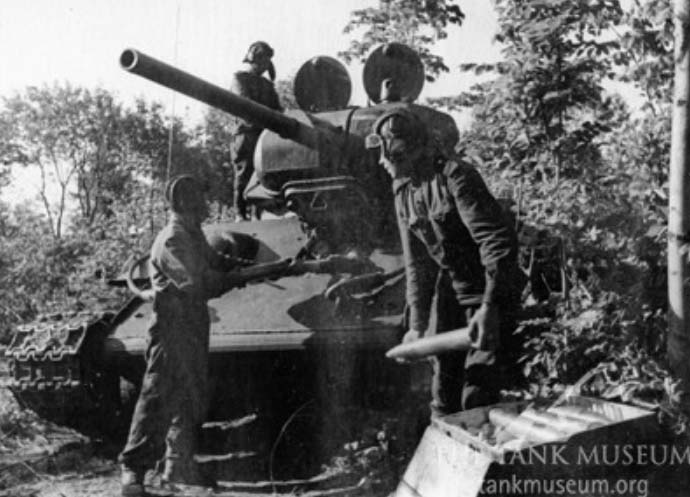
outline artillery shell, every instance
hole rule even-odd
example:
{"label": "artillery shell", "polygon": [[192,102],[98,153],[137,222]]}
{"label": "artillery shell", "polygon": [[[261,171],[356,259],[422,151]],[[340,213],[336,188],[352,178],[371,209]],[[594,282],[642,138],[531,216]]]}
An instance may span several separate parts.
{"label": "artillery shell", "polygon": [[428,337],[421,338],[412,342],[404,343],[392,348],[386,353],[386,357],[392,359],[416,360],[453,351],[467,351],[471,346],[471,340],[469,336],[469,331],[466,327],[456,330],[442,333]]}
{"label": "artillery shell", "polygon": [[592,424],[589,429],[609,424],[613,421],[603,415],[589,411],[582,407],[563,405],[565,406],[558,406],[550,407],[547,411],[572,419],[581,421]]}
{"label": "artillery shell", "polygon": [[504,428],[497,427],[494,432],[494,436],[493,438],[495,445],[501,446],[510,441],[516,439],[516,436],[512,433]]}
{"label": "artillery shell", "polygon": [[536,422],[499,408],[494,408],[489,411],[489,419],[497,428],[500,427],[519,438],[523,438],[530,441],[542,443],[555,441],[564,437],[563,433],[542,423]]}
{"label": "artillery shell", "polygon": [[[522,416],[530,420],[542,423],[569,435],[580,432],[586,431],[597,426],[593,423],[587,422],[583,420],[569,418],[551,412],[543,411],[536,411],[531,409],[527,409],[520,414]],[[597,425],[601,426],[601,422]]]}
{"label": "artillery shell", "polygon": [[522,450],[530,445],[528,441],[523,438],[514,438],[509,440],[502,444],[501,443],[501,448],[506,451],[512,451],[516,452]]}

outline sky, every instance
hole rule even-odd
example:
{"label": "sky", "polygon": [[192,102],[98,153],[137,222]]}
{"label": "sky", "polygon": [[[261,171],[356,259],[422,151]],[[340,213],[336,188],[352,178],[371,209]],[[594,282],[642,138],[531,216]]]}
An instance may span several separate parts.
{"label": "sky", "polygon": [[[0,0],[0,97],[9,96],[29,86],[65,82],[91,88],[100,86],[114,93],[125,103],[131,103],[136,96],[159,101],[178,116],[193,121],[201,116],[205,107],[201,104],[120,69],[117,59],[124,48],[135,48],[213,83],[227,87],[232,74],[239,66],[249,44],[257,40],[265,40],[275,48],[274,62],[279,78],[285,78],[296,73],[302,63],[317,55],[334,55],[348,46],[350,38],[342,33],[352,10],[378,5],[376,0],[51,0]],[[427,83],[420,98],[457,94],[471,85],[472,80],[458,71],[457,66],[462,63],[499,60],[501,50],[491,42],[497,21],[489,1],[464,0],[457,2],[467,16],[463,27],[450,29],[448,38],[436,47],[436,53],[443,56],[452,71],[433,84]],[[31,174],[27,172],[18,176],[17,186],[3,193],[4,200],[14,200],[33,195]],[[361,65],[348,67],[353,84],[352,105],[366,105],[366,99],[361,80]]]}
{"label": "sky", "polygon": [[[0,75],[0,95],[7,95],[26,86],[59,81],[68,81],[87,86],[99,85],[116,93],[125,100],[141,95],[165,101],[171,99],[171,92],[123,71],[118,67],[118,57],[125,47],[135,48],[221,86],[227,86],[233,71],[238,67],[249,44],[259,39],[267,41],[275,50],[274,62],[279,78],[294,74],[302,63],[316,55],[334,55],[347,47],[349,39],[342,31],[352,10],[377,5],[377,0],[62,0],[1,0],[0,5],[0,55],[4,68]],[[460,3],[468,18],[463,27],[452,28],[449,38],[438,46],[438,53],[446,58],[447,65],[454,67],[463,62],[497,60],[500,50],[490,42],[495,26],[495,16],[489,2],[466,1]],[[468,85],[467,78],[456,71],[427,87],[421,97],[454,94]],[[354,89],[352,104],[363,105],[366,101],[362,88],[360,66],[350,67]],[[178,96],[181,109],[196,104],[185,97]]]}

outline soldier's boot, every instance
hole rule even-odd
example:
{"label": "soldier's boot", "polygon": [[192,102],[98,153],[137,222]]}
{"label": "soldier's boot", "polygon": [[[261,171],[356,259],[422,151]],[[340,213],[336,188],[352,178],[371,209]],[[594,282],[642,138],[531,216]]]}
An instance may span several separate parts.
{"label": "soldier's boot", "polygon": [[136,468],[131,468],[125,465],[121,465],[121,495],[124,497],[142,497],[145,495],[144,486],[144,476],[145,472],[143,470]]}

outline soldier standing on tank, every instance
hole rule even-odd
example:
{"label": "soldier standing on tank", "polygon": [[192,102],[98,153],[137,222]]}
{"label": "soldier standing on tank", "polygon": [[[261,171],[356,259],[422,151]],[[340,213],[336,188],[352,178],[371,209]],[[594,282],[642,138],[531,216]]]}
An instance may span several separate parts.
{"label": "soldier standing on tank", "polygon": [[453,156],[430,139],[431,132],[413,111],[400,107],[384,113],[373,125],[373,134],[366,139],[368,148],[380,148],[380,162],[393,179],[394,200],[406,266],[409,331],[404,335],[403,342],[413,341],[424,334],[429,324],[432,301],[437,305],[435,333],[466,326],[470,327],[475,348],[466,353],[446,353],[433,359],[431,416],[446,414],[498,401],[499,390],[516,371],[517,344],[513,334],[524,276],[517,263],[517,247],[516,234],[475,168],[463,158]]}
{"label": "soldier standing on tank", "polygon": [[[234,93],[275,110],[282,110],[273,82],[276,75],[272,59],[274,51],[266,42],[258,41],[251,44],[243,60],[245,67],[234,74],[230,89]],[[244,220],[248,219],[247,207],[244,192],[254,171],[253,155],[256,145],[263,128],[239,118],[235,118],[232,136],[231,152],[234,169],[234,207],[239,218]],[[267,71],[271,81],[262,76]]]}
{"label": "soldier standing on tank", "polygon": [[145,372],[139,397],[134,411],[127,443],[120,456],[122,467],[122,496],[144,496],[143,481],[145,472],[154,466],[164,453],[165,459],[163,481],[193,484],[204,484],[193,458],[196,449],[198,432],[205,415],[207,402],[209,327],[208,300],[242,284],[236,272],[229,271],[232,262],[209,247],[200,225],[208,212],[202,189],[193,177],[186,175],[173,179],[165,192],[172,212],[168,223],[157,236],[151,250],[150,266],[153,294],[153,314],[149,325]]}

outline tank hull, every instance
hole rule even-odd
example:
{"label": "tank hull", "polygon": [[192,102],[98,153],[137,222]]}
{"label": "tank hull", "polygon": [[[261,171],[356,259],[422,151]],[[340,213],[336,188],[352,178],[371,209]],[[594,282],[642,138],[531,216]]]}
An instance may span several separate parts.
{"label": "tank hull", "polygon": [[[400,341],[404,308],[404,275],[370,291],[332,300],[323,294],[337,279],[331,274],[307,274],[259,282],[231,291],[207,303],[211,319],[210,340],[210,374],[212,378],[211,417],[216,420],[237,418],[255,413],[274,418],[276,402],[286,409],[295,408],[310,399],[320,405],[363,405],[382,404],[395,395],[396,388],[406,388],[399,366],[385,358],[385,352]],[[147,330],[152,311],[152,303],[134,299],[114,319],[112,328],[103,342],[103,366],[117,373],[133,386],[138,386],[145,367],[144,357],[147,343]],[[267,262],[295,255],[305,243],[305,237],[298,218],[289,218],[217,225],[207,227],[207,237],[223,237],[223,232],[244,233],[259,241],[257,260]],[[395,248],[391,250],[373,250],[370,261],[386,274],[402,267],[402,254]]]}
{"label": "tank hull", "polygon": [[[398,342],[404,306],[402,279],[380,292],[365,303],[364,299],[346,303],[330,300],[323,295],[333,281],[333,275],[307,274],[251,284],[239,290],[234,290],[210,301],[208,305],[211,318],[210,354],[221,353],[304,350],[328,347],[340,347],[360,349],[380,349]],[[304,243],[304,236],[297,218],[280,219],[243,223],[229,223],[210,227],[209,231],[217,232],[225,230],[248,234],[260,241],[258,258],[265,262],[293,256]],[[152,310],[152,303],[140,301],[125,311],[106,339],[104,345],[106,358],[122,355],[136,356],[143,355],[146,345],[147,328]],[[375,250],[371,255],[370,260],[384,272],[390,272],[402,266],[402,254]]]}

